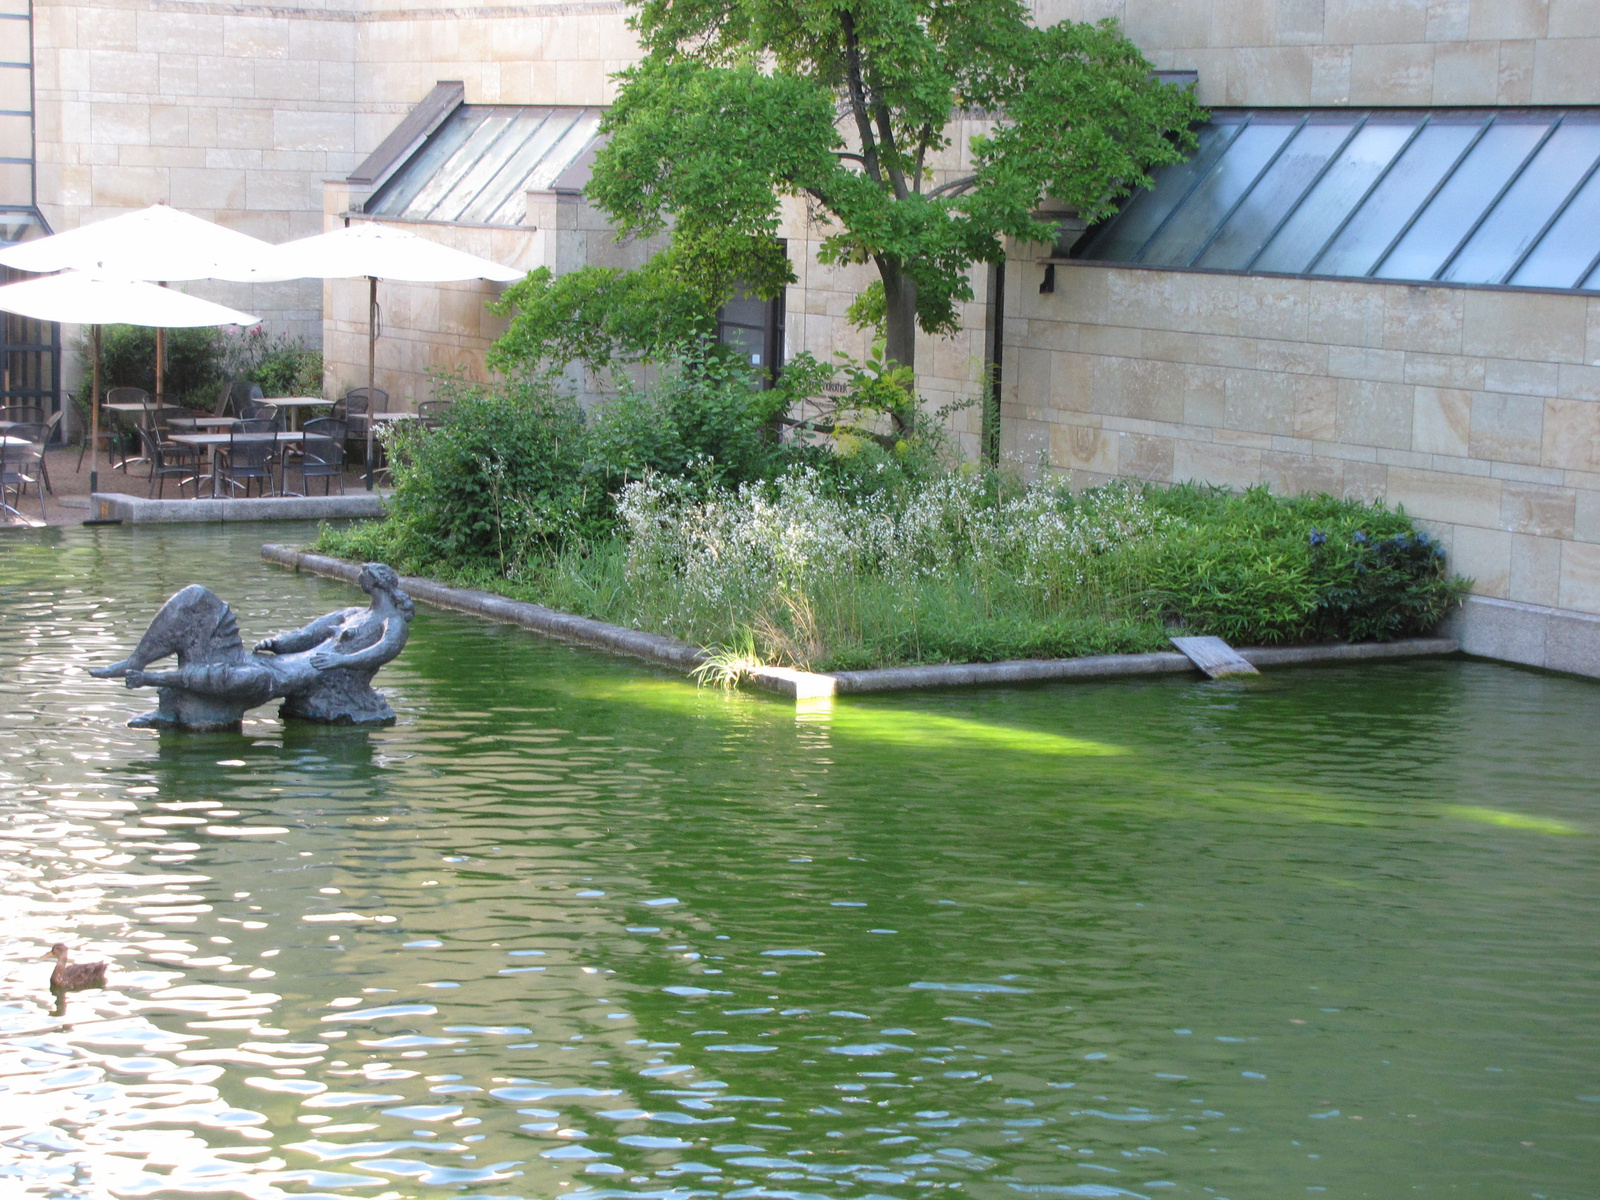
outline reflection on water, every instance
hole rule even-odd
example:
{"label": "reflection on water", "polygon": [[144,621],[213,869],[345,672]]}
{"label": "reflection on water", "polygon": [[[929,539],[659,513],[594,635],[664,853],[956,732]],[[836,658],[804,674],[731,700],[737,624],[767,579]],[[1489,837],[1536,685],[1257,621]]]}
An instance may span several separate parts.
{"label": "reflection on water", "polygon": [[[1600,689],[1584,682],[1459,661],[1276,673],[1255,686],[1173,680],[867,699],[806,711],[764,697],[697,692],[681,679],[460,616],[420,610],[406,655],[382,676],[401,721],[375,732],[283,725],[262,709],[238,737],[129,731],[142,698],[83,672],[124,655],[164,597],[198,579],[233,603],[248,642],[351,601],[345,586],[261,566],[258,530],[54,530],[0,541],[0,1116],[0,1189],[47,1196],[911,1197],[946,1190],[979,1197],[1594,1196],[1600,1075],[1594,1017]],[[105,990],[74,992],[56,1015],[43,952],[56,940],[113,964]]]}

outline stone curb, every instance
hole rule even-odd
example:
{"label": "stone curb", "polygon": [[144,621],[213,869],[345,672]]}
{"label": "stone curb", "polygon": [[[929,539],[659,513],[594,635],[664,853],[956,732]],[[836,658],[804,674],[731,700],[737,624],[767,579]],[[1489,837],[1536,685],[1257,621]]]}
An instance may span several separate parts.
{"label": "stone curb", "polygon": [[[470,613],[513,624],[566,641],[575,642],[649,660],[687,672],[699,665],[706,657],[699,649],[673,639],[560,612],[538,604],[513,600],[480,590],[450,587],[422,577],[403,576],[401,585],[413,598],[440,607]],[[361,571],[361,565],[305,551],[289,545],[267,544],[262,546],[262,557],[272,563],[354,583]]]}
{"label": "stone curb", "polygon": [[[761,689],[799,700],[843,694],[993,685],[1069,679],[1100,679],[1162,674],[1192,674],[1197,670],[1187,657],[1174,651],[1142,654],[1094,656],[1069,659],[916,666],[825,674],[768,666],[748,673],[750,682]],[[707,660],[704,652],[681,641],[556,611],[541,605],[511,600],[485,591],[450,587],[425,578],[406,576],[401,584],[414,598],[436,606],[479,615],[561,639],[633,656],[688,672]],[[1256,667],[1377,660],[1450,654],[1461,649],[1455,638],[1414,638],[1387,643],[1339,643],[1310,646],[1250,648],[1238,652]],[[264,544],[261,557],[276,564],[354,583],[361,565],[279,544]]]}
{"label": "stone curb", "polygon": [[236,522],[245,521],[382,518],[386,493],[359,492],[331,496],[229,498],[225,499],[148,499],[120,493],[93,493],[89,506],[94,518],[100,520],[119,520],[127,524]]}

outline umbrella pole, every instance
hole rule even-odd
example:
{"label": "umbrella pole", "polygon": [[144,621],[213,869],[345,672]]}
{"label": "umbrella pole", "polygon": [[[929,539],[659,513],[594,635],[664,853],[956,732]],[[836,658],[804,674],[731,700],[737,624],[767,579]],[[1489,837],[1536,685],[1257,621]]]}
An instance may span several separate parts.
{"label": "umbrella pole", "polygon": [[366,489],[371,492],[374,487],[374,438],[373,399],[375,384],[375,346],[378,314],[377,291],[377,276],[369,276],[369,330],[366,433]]}
{"label": "umbrella pole", "polygon": [[165,329],[158,327],[155,332],[155,389],[156,396],[160,396],[164,391],[164,377],[166,354],[166,346]]}
{"label": "umbrella pole", "polygon": [[91,407],[91,463],[90,490],[91,496],[98,491],[98,469],[99,399],[102,355],[101,336],[101,326],[97,324],[93,328],[93,351]]}

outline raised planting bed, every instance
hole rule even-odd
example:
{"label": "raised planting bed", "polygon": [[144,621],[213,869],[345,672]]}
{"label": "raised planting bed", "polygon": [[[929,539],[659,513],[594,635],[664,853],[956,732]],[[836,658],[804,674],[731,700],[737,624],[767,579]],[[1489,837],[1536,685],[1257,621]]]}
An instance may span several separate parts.
{"label": "raised planting bed", "polygon": [[[1189,658],[1177,651],[983,663],[925,665],[827,673],[759,666],[744,673],[752,686],[797,699],[816,699],[842,694],[999,685],[1038,681],[1103,679],[1143,675],[1200,673]],[[525,628],[558,639],[636,657],[689,673],[709,660],[705,652],[682,641],[558,611],[541,605],[509,599],[483,590],[452,587],[423,577],[405,576],[402,585],[416,600]],[[1240,655],[1257,668],[1451,654],[1461,649],[1453,637],[1427,637],[1390,641],[1240,649]],[[264,544],[262,558],[285,567],[354,583],[361,569],[360,564],[281,544]]]}

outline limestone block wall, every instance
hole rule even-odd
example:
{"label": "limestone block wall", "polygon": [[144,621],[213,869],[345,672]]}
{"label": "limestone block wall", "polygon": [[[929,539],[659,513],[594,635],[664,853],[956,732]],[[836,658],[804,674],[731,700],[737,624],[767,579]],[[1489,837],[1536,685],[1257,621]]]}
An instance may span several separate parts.
{"label": "limestone block wall", "polygon": [[[308,0],[273,7],[146,0],[57,3],[45,0],[35,6],[39,200],[46,217],[58,231],[130,208],[165,202],[273,242],[320,231],[321,179],[350,169],[358,159],[355,142],[356,65],[354,28],[344,15]],[[187,289],[273,318],[273,325],[315,340],[320,336],[320,284],[302,281],[256,287],[203,282]]]}
{"label": "limestone block wall", "polygon": [[1034,0],[1039,23],[1114,17],[1157,68],[1199,70],[1199,97],[1204,104],[1243,106],[1600,104],[1600,4],[1595,0]]}
{"label": "limestone block wall", "polygon": [[[324,183],[349,172],[439,79],[463,79],[474,102],[601,104],[610,99],[610,75],[638,55],[619,0],[511,4],[483,0],[277,0],[270,6],[231,0],[36,0],[39,196],[46,217],[58,231],[124,210],[162,201],[274,242],[321,231]],[[254,287],[202,282],[187,289],[266,316],[271,328],[320,339],[322,286],[314,280]]]}
{"label": "limestone block wall", "polygon": [[1040,294],[1041,263],[1012,263],[1005,332],[1004,453],[1026,467],[1065,471],[1085,486],[1121,475],[1161,482],[1196,480],[1238,487],[1264,483],[1281,492],[1323,491],[1401,504],[1446,543],[1455,570],[1475,578],[1477,595],[1591,614],[1600,613],[1600,298],[1569,294],[1238,276],[1097,266],[1057,265],[1055,293]]}
{"label": "limestone block wall", "polygon": [[357,88],[356,141],[365,154],[379,142],[438,79],[460,79],[471,103],[608,105],[615,88],[610,76],[640,57],[637,42],[626,24],[627,6],[619,0],[584,0],[576,3],[559,0],[508,5],[498,0],[373,0],[370,10],[354,17]]}

